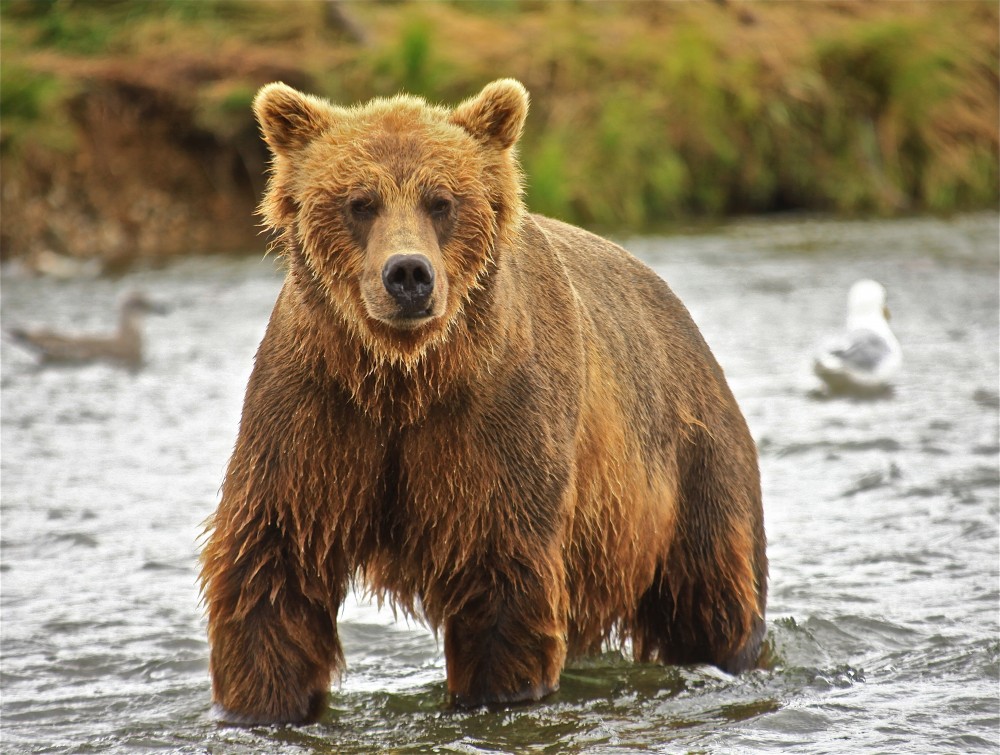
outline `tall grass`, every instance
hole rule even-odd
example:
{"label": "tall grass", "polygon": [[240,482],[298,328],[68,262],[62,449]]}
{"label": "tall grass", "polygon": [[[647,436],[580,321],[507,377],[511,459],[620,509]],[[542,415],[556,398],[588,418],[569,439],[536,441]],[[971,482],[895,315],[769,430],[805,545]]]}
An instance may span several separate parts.
{"label": "tall grass", "polygon": [[[852,213],[941,212],[996,205],[1000,195],[998,171],[998,10],[995,2],[750,4],[546,3],[533,2],[357,3],[344,6],[368,32],[365,43],[347,41],[325,25],[322,3],[214,0],[2,0],[4,64],[0,90],[5,145],[34,138],[34,124],[68,117],[58,106],[73,88],[73,64],[53,65],[51,55],[139,60],[136,77],[149,54],[211,61],[214,47],[225,45],[235,63],[219,80],[199,83],[194,94],[179,80],[177,96],[193,100],[198,127],[216,133],[221,142],[246,131],[250,99],[265,75],[239,65],[241,59],[274,60],[312,90],[342,103],[403,90],[440,102],[454,102],[497,76],[518,76],[533,94],[532,111],[520,149],[531,208],[582,224],[638,229],[681,218],[800,208]],[[41,50],[49,56],[41,66],[32,55]]]}

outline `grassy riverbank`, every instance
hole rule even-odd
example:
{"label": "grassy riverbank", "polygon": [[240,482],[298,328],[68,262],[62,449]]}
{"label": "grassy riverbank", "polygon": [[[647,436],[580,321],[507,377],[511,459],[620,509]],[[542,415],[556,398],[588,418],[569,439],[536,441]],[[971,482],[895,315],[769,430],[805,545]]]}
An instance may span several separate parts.
{"label": "grassy riverbank", "polygon": [[851,213],[945,212],[995,206],[998,200],[998,5],[992,1],[768,3],[398,2],[347,3],[213,0],[10,0],[0,3],[2,71],[0,86],[3,227],[0,249],[5,257],[34,255],[46,250],[115,263],[201,251],[262,248],[251,216],[267,162],[248,108],[257,86],[276,79],[345,103],[406,89],[435,101],[456,102],[498,76],[516,76],[532,91],[532,110],[522,147],[531,209],[589,226],[632,232],[692,218],[797,209]]}

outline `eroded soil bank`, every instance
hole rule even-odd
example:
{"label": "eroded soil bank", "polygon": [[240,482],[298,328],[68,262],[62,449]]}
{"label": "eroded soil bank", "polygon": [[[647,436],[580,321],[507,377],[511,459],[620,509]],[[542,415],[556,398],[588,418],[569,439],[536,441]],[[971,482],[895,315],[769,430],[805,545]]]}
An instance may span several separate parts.
{"label": "eroded soil bank", "polygon": [[39,264],[53,254],[100,261],[106,269],[196,252],[262,251],[266,243],[252,214],[266,171],[266,157],[248,107],[257,87],[274,79],[347,103],[405,90],[442,102],[455,103],[497,76],[517,76],[533,94],[532,112],[521,148],[531,209],[586,225],[632,233],[694,218],[800,209],[853,214],[943,212],[996,206],[998,198],[998,6],[978,0],[940,2],[700,3],[383,2],[184,0],[10,0],[0,3],[2,55],[0,155],[2,162],[0,254]]}

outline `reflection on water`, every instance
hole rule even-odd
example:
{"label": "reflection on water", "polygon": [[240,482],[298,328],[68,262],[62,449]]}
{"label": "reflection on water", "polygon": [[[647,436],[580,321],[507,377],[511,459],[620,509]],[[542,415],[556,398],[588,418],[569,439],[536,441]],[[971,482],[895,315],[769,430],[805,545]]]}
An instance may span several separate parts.
{"label": "reflection on water", "polygon": [[[322,722],[305,728],[222,729],[210,718],[207,648],[196,583],[200,525],[211,511],[235,436],[245,382],[282,277],[271,260],[191,259],[164,270],[131,273],[125,280],[49,281],[3,272],[3,325],[37,323],[80,330],[106,331],[120,290],[139,287],[172,304],[170,315],[148,322],[148,367],[134,374],[107,366],[40,370],[10,343],[2,344],[2,477],[2,618],[3,748],[5,752],[373,752],[648,752],[680,750],[834,752],[997,751],[1000,654],[998,635],[998,221],[992,216],[885,222],[748,222],[706,234],[625,241],[627,247],[653,265],[688,305],[724,367],[760,447],[771,567],[769,638],[774,668],[732,678],[710,667],[670,668],[630,664],[615,652],[576,663],[564,673],[561,691],[545,704],[495,711],[447,711],[441,646],[428,631],[354,598],[344,609],[341,629],[350,670]],[[810,400],[809,355],[823,335],[841,326],[846,288],[860,276],[884,282],[906,361],[894,396],[877,402]]]}

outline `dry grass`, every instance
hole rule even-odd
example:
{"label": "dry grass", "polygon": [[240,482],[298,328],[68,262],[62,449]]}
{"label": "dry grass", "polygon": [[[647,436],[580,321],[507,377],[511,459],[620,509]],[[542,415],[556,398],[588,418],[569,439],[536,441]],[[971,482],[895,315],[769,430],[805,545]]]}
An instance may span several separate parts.
{"label": "dry grass", "polygon": [[[997,205],[1000,21],[996,3],[983,0],[932,2],[497,2],[341,3],[342,18],[330,20],[326,4],[314,0],[238,2],[232,0],[60,1],[47,8],[32,0],[8,0],[1,5],[4,181],[21,181],[17,192],[4,191],[4,211],[17,210],[44,182],[27,163],[51,166],[106,139],[80,118],[79,99],[128,90],[161,104],[146,115],[173,119],[178,141],[206,142],[246,170],[241,180],[207,182],[217,191],[247,192],[251,205],[263,162],[247,106],[257,86],[276,78],[345,103],[406,89],[435,101],[455,102],[500,75],[521,78],[533,95],[532,111],[522,148],[532,208],[579,223],[637,230],[678,218],[800,208],[849,212],[947,211]],[[14,253],[36,246],[44,227],[18,233]],[[66,178],[87,196],[97,190],[64,165]],[[138,165],[136,170],[155,187],[159,178]],[[74,252],[72,239],[50,241]],[[178,197],[198,207],[204,196]],[[243,197],[231,204],[242,213]]]}

